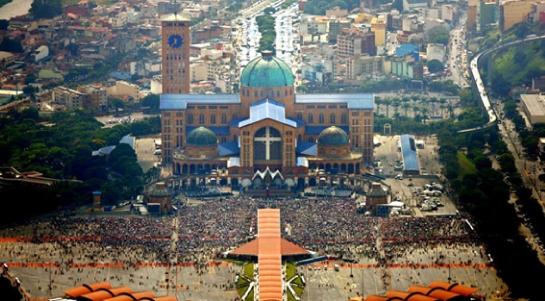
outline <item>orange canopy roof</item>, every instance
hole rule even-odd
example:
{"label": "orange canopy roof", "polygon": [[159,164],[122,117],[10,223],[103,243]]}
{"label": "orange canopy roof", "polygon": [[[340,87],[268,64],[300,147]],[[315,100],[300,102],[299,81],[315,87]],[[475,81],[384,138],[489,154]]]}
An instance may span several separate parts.
{"label": "orange canopy roof", "polygon": [[[309,254],[309,252],[296,244],[289,241],[285,239],[281,238],[281,255],[284,256],[305,255]],[[259,241],[258,243],[259,238],[258,238],[251,241],[240,246],[230,253],[235,255],[239,255],[258,256],[258,247]]]}
{"label": "orange canopy roof", "polygon": [[130,293],[119,295],[115,297],[106,299],[103,301],[130,301],[139,300],[142,298],[151,298],[156,297],[154,293],[150,291],[146,291],[144,292]]}
{"label": "orange canopy roof", "polygon": [[388,291],[386,294],[387,297],[390,298],[396,297],[401,298],[406,301],[440,301],[439,299],[431,297],[426,296],[420,293],[411,293],[399,291]]}
{"label": "orange canopy roof", "polygon": [[98,289],[97,291],[83,295],[78,297],[77,300],[87,301],[102,301],[106,299],[111,298],[118,295],[122,293],[132,293],[131,289],[127,287],[117,287],[119,288],[107,289]]}
{"label": "orange canopy roof", "polygon": [[100,283],[96,283],[89,285],[85,284],[79,287],[72,288],[65,291],[65,296],[69,298],[76,298],[82,295],[87,294],[101,288],[105,289],[109,289],[112,287],[110,283],[106,282],[98,282]]}
{"label": "orange canopy roof", "polygon": [[458,283],[451,283],[440,281],[430,282],[429,287],[434,288],[442,288],[448,291],[456,293],[464,296],[467,297],[474,295],[478,290],[477,288],[470,287],[458,284]]}
{"label": "orange canopy roof", "polygon": [[412,286],[407,290],[410,292],[418,292],[439,299],[443,301],[448,301],[457,298],[462,297],[461,295],[456,293],[450,292],[442,288],[436,287],[438,288],[434,288],[419,286]]}

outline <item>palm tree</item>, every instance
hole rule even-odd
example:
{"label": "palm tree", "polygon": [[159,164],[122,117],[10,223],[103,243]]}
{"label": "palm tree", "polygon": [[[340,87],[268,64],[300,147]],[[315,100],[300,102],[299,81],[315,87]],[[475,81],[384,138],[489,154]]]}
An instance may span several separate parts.
{"label": "palm tree", "polygon": [[444,110],[446,107],[447,100],[445,98],[441,98],[439,101],[441,110],[441,115],[443,118],[444,114]]}
{"label": "palm tree", "polygon": [[390,117],[389,114],[390,116],[389,111],[389,107],[391,104],[391,99],[384,99],[383,102],[386,107],[386,117]]}
{"label": "palm tree", "polygon": [[398,99],[394,99],[393,105],[395,109],[395,114],[398,114],[399,107],[401,104],[400,100]]}
{"label": "palm tree", "polygon": [[377,109],[377,115],[380,115],[380,109],[382,104],[383,106],[384,102],[380,97],[375,97],[375,102],[377,106],[376,105]]}
{"label": "palm tree", "polygon": [[404,116],[407,117],[408,117],[408,110],[410,107],[409,103],[405,102],[402,105],[403,110],[404,108]]}

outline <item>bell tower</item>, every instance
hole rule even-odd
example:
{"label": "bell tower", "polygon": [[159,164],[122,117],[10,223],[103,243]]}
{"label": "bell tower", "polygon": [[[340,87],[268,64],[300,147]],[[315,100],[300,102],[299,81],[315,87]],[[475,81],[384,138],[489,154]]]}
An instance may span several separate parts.
{"label": "bell tower", "polygon": [[162,49],[162,94],[169,94],[190,93],[190,46],[191,42],[190,29],[190,19],[177,13],[166,16],[162,18],[161,23]]}

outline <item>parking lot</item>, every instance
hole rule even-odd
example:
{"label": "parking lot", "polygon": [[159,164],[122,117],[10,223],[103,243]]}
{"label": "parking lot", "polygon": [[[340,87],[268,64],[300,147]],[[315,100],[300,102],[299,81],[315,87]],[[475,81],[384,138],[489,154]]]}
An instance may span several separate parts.
{"label": "parking lot", "polygon": [[[393,177],[398,174],[402,173],[402,156],[399,146],[400,136],[398,135],[391,136],[375,135],[375,143],[379,143],[375,147],[375,161],[379,166],[375,171],[387,177]],[[417,153],[419,161],[421,175],[441,175],[442,167],[439,161],[438,152],[438,144],[436,136],[415,136],[416,141],[422,142],[421,147],[417,148]]]}
{"label": "parking lot", "polygon": [[443,185],[439,183],[438,179],[433,177],[427,178],[404,178],[400,180],[390,178],[385,180],[385,183],[390,186],[392,193],[392,200],[398,200],[406,204],[406,206],[410,207],[415,216],[442,215],[450,215],[457,214],[457,210],[454,204],[444,191],[444,187],[441,190],[432,188],[433,186],[438,187]]}

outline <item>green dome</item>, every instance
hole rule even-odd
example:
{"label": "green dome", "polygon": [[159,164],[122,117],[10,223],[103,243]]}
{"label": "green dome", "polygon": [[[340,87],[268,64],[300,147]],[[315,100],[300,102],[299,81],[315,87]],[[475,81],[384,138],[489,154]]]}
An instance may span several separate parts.
{"label": "green dome", "polygon": [[348,144],[349,142],[348,136],[344,130],[340,128],[335,126],[331,126],[323,130],[320,134],[318,138],[318,144],[323,145],[332,145],[330,146],[343,145]]}
{"label": "green dome", "polygon": [[282,87],[294,86],[294,76],[289,66],[285,62],[278,58],[273,56],[270,51],[264,51],[261,57],[258,57],[248,63],[248,64],[243,70],[241,76],[241,86],[257,88]]}
{"label": "green dome", "polygon": [[213,132],[209,129],[202,126],[192,130],[189,134],[187,138],[187,144],[198,146],[212,146],[217,144],[217,138],[214,132]]}

